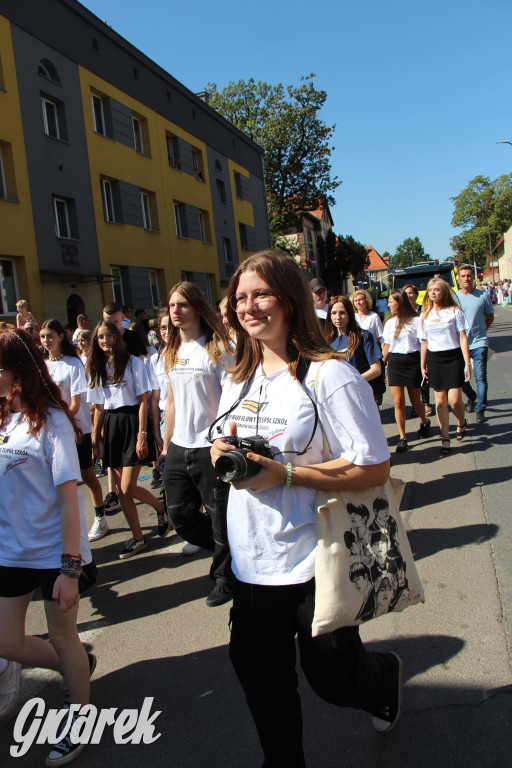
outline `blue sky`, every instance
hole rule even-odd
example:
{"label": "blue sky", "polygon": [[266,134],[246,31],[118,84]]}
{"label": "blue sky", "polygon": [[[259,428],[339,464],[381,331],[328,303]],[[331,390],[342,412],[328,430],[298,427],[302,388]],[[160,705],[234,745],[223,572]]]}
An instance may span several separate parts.
{"label": "blue sky", "polygon": [[508,44],[512,22],[511,0],[431,0],[422,4],[411,0],[369,0],[365,2],[325,0],[321,3],[260,0],[259,4],[228,0],[198,0],[190,5],[160,0],[87,0],[82,4],[194,92],[202,91],[209,80],[222,87],[232,80],[253,78],[273,83],[298,84],[301,75],[316,73],[316,86],[329,94],[321,117],[329,124],[336,123],[332,161],[333,173],[344,182],[335,193],[336,203],[332,210],[335,231],[392,254],[404,238],[418,236],[431,257],[442,259],[452,256],[448,240],[455,232],[450,223],[454,205],[449,198],[458,194],[478,173],[493,178],[512,172],[512,146],[495,144],[497,140],[512,139],[511,71]]}

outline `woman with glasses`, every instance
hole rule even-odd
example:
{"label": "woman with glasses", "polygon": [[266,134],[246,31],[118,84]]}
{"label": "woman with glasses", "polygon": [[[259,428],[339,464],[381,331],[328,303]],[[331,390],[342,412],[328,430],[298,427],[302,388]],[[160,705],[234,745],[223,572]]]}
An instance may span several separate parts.
{"label": "woman with glasses", "polygon": [[232,363],[229,335],[216,312],[206,301],[197,287],[192,282],[180,282],[171,289],[168,300],[170,322],[167,343],[163,356],[167,377],[167,396],[165,412],[165,431],[160,464],[165,459],[163,474],[168,514],[176,532],[188,543],[213,552],[210,576],[215,583],[205,603],[211,608],[231,600],[231,577],[230,558],[226,530],[226,507],[229,488],[219,480],[210,462],[208,428],[215,418],[227,367]]}
{"label": "woman with glasses", "polygon": [[[237,334],[235,364],[224,387],[219,408],[218,427],[222,435],[248,439],[257,434],[272,446],[273,459],[250,450],[246,455],[248,472],[233,473],[228,505],[228,530],[234,577],[234,600],[231,615],[230,658],[243,689],[258,731],[265,758],[265,768],[304,768],[301,704],[297,689],[295,637],[298,633],[301,665],[311,686],[326,701],[371,712],[374,727],[381,732],[390,731],[400,714],[401,661],[395,654],[366,652],[355,626],[312,638],[311,629],[314,608],[315,500],[317,490],[356,490],[385,483],[389,473],[389,453],[372,392],[357,373],[324,340],[304,273],[290,256],[266,250],[244,259],[230,281],[228,319]],[[211,453],[218,472],[233,462],[228,456],[236,447],[220,438],[214,441]],[[324,436],[329,454],[324,456]]]}
{"label": "woman with glasses", "polygon": [[169,521],[163,504],[148,490],[137,483],[141,465],[155,459],[155,446],[147,440],[148,401],[147,394],[150,389],[144,362],[126,351],[119,328],[112,321],[99,322],[93,333],[93,339],[86,369],[89,381],[88,401],[95,404],[95,417],[92,443],[94,454],[98,455],[101,430],[104,429],[103,446],[103,466],[112,468],[119,495],[119,500],[132,534],[118,555],[121,560],[138,554],[147,548],[147,541],[142,531],[135,501],[137,499],[153,507],[157,513],[159,536],[166,536],[169,531]]}
{"label": "woman with glasses", "polygon": [[[79,579],[82,569],[90,563],[91,557],[84,515],[78,508],[77,481],[81,478],[75,445],[79,428],[29,334],[18,329],[0,332],[0,527],[2,539],[0,551],[0,712],[5,716],[16,702],[21,665],[52,670],[64,675],[68,706],[73,703],[78,708],[89,703],[89,679],[96,665],[95,655],[86,653],[78,635]],[[41,589],[48,630],[48,639],[26,635],[25,628],[27,610],[37,587]],[[87,745],[71,743],[69,730],[52,749],[46,760],[46,766],[65,765],[79,755]]]}

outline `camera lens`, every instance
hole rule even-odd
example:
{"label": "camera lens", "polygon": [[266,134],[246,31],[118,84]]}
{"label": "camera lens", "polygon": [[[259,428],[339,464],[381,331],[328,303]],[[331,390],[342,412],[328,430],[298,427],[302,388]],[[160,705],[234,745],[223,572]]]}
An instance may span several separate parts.
{"label": "camera lens", "polygon": [[244,455],[241,451],[236,450],[225,454],[218,459],[214,465],[220,479],[224,482],[230,482],[242,480],[246,477],[247,469],[247,462]]}

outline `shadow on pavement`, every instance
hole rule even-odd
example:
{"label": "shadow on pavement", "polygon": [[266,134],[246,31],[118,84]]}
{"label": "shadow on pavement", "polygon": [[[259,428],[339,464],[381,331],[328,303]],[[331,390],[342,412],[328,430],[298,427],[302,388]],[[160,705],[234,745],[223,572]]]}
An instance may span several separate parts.
{"label": "shadow on pavement", "polygon": [[476,524],[451,528],[414,529],[407,532],[408,537],[414,557],[416,561],[433,555],[441,551],[462,547],[471,544],[479,544],[489,541],[499,533],[499,525]]}
{"label": "shadow on pavement", "polygon": [[[427,669],[447,666],[465,645],[461,638],[439,635],[399,637],[385,643],[369,643],[367,648],[397,651],[404,659],[404,699],[402,720],[392,734],[384,738],[373,731],[368,713],[351,710],[339,710],[318,699],[299,674],[304,717],[304,739],[308,768],[417,768],[501,767],[509,766],[508,731],[512,707],[511,687],[487,691],[476,687],[420,686],[413,682],[416,676]],[[146,745],[115,745],[111,728],[107,729],[99,745],[90,746],[74,765],[96,768],[121,764],[126,768],[139,768],[148,765],[152,768],[260,768],[262,760],[259,744],[244,698],[230,665],[226,645],[180,657],[160,658],[132,664],[92,681],[92,700],[96,706],[140,709],[145,697],[155,697],[150,712],[162,711],[155,721],[155,732],[162,735],[155,743]],[[15,760],[8,756],[14,722],[13,718],[0,733],[0,764],[28,768],[42,764],[48,749],[45,745],[34,745],[27,755]],[[62,693],[57,678],[42,691],[47,707],[60,707]],[[101,675],[101,656],[96,671]]]}

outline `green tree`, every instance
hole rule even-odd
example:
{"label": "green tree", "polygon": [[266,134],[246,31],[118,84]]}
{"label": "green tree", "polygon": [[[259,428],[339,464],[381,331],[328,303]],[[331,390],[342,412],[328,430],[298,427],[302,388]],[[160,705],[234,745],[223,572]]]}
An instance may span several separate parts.
{"label": "green tree", "polygon": [[410,238],[411,237],[404,239],[403,243],[398,246],[394,255],[390,261],[390,268],[407,267],[428,260],[429,255],[425,253],[423,246],[418,237]]}
{"label": "green tree", "polygon": [[301,78],[299,86],[273,85],[252,79],[230,83],[220,91],[215,83],[208,83],[206,89],[209,95],[209,104],[235,126],[264,149],[264,166],[270,226],[273,245],[296,224],[298,210],[314,210],[325,204],[334,205],[332,194],[341,182],[331,172],[330,156],[334,148],[330,144],[336,126],[327,126],[318,116],[328,96],[325,91],[316,89],[313,81],[315,76],[312,74]]}
{"label": "green tree", "polygon": [[493,248],[497,241],[512,223],[512,173],[491,181],[488,177],[477,175],[456,197],[450,198],[454,203],[454,210],[451,223],[453,227],[461,229],[461,233],[453,237],[450,242],[453,251],[461,258],[471,262],[476,261],[479,266],[485,267],[486,257],[490,250],[489,237]]}
{"label": "green tree", "polygon": [[350,275],[356,276],[363,271],[369,264],[369,258],[366,246],[357,241],[351,235],[343,236],[330,233],[327,237],[321,253],[321,273],[333,295],[342,291],[344,280]]}

